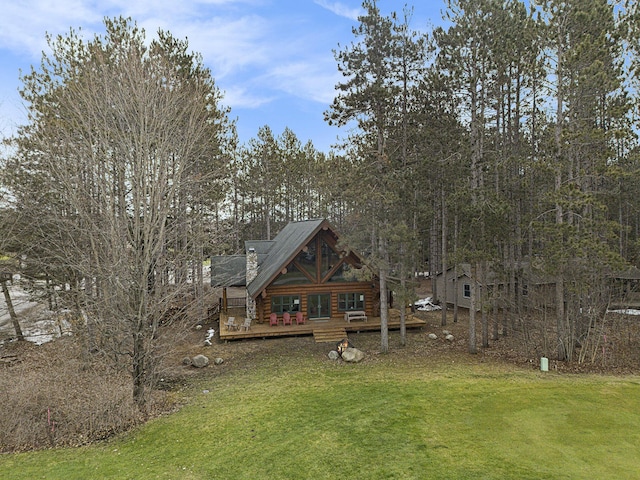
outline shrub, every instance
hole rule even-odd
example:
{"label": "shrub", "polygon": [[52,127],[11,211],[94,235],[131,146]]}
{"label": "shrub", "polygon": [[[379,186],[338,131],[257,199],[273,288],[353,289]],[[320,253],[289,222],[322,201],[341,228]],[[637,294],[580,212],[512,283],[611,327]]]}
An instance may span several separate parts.
{"label": "shrub", "polygon": [[3,411],[0,417],[0,451],[5,452],[61,446],[80,445],[105,438],[128,429],[145,420],[132,398],[132,384],[128,371],[116,372],[103,367],[96,359],[86,356],[74,338],[62,338],[50,344],[37,346],[21,342],[3,348],[18,356],[20,363],[3,367],[4,371],[0,378],[0,401]]}

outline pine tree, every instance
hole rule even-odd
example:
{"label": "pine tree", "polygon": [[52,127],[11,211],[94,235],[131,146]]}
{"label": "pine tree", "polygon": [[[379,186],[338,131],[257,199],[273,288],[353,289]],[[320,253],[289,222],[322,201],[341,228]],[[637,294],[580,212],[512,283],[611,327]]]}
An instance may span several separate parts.
{"label": "pine tree", "polygon": [[355,36],[362,40],[335,54],[339,70],[347,80],[336,87],[339,92],[325,116],[329,123],[342,126],[355,119],[361,132],[357,137],[352,137],[352,151],[357,154],[358,176],[353,179],[358,188],[367,190],[368,194],[362,201],[364,215],[357,221],[369,235],[371,242],[371,259],[379,276],[380,286],[381,346],[383,352],[388,351],[388,280],[390,267],[388,236],[391,229],[390,224],[389,206],[393,203],[392,193],[389,188],[389,158],[387,148],[390,122],[398,89],[394,75],[392,33],[392,20],[381,15],[375,0],[362,2],[366,13],[359,18],[360,25],[352,30]]}
{"label": "pine tree", "polygon": [[551,92],[555,100],[554,154],[549,156],[555,176],[553,195],[555,222],[547,231],[550,235],[545,245],[546,270],[556,276],[556,296],[558,343],[558,359],[572,359],[575,342],[584,335],[598,318],[597,304],[602,301],[599,293],[606,291],[602,283],[606,272],[621,265],[603,197],[604,180],[610,170],[612,155],[611,146],[615,130],[611,128],[611,119],[625,114],[616,108],[619,104],[616,99],[623,95],[619,62],[620,55],[613,9],[605,0],[589,1],[576,0],[569,2],[546,1],[542,5],[550,35],[551,59],[556,88]]}

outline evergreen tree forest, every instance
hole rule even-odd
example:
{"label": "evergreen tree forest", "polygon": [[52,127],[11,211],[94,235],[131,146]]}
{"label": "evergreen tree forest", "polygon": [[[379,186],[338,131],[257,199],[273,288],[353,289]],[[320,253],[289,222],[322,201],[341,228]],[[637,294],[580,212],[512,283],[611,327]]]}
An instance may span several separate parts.
{"label": "evergreen tree forest", "polygon": [[[199,294],[188,278],[200,279],[202,261],[212,254],[242,253],[245,239],[272,239],[287,222],[322,217],[331,220],[348,245],[366,257],[373,272],[380,278],[383,295],[392,290],[396,306],[412,303],[417,272],[442,272],[467,264],[472,278],[469,341],[470,353],[503,335],[520,336],[524,348],[533,328],[548,338],[548,355],[567,361],[586,354],[577,348],[604,319],[615,274],[640,264],[640,167],[639,132],[640,8],[637,3],[598,0],[447,0],[443,26],[427,31],[414,29],[428,20],[414,18],[411,6],[384,15],[377,0],[366,0],[350,45],[335,45],[334,58],[342,79],[324,117],[329,124],[347,128],[348,134],[331,152],[319,152],[311,142],[302,143],[291,128],[277,133],[265,124],[249,142],[241,143],[212,76],[186,44],[165,32],[149,44],[132,20],[107,20],[106,35],[86,42],[74,34],[49,39],[53,51],[23,79],[30,123],[6,142],[10,153],[3,161],[3,228],[11,224],[11,235],[3,238],[2,254],[18,258],[25,274],[44,281],[49,292],[64,284],[64,295],[52,300],[75,309],[91,330],[87,342],[104,339],[97,347],[129,360],[137,397],[143,405],[146,382],[153,380],[153,353],[159,350],[154,329],[176,294]],[[528,279],[536,277],[549,286],[543,298],[522,294]],[[388,350],[386,298],[382,298],[382,351]],[[441,323],[454,321],[444,309]],[[113,322],[114,311],[127,322]]]}

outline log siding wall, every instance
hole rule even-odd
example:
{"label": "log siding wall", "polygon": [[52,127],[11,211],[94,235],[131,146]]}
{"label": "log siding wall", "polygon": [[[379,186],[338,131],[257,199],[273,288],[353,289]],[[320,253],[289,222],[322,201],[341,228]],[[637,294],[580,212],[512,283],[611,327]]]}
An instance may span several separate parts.
{"label": "log siding wall", "polygon": [[367,316],[379,316],[379,293],[378,289],[373,287],[371,282],[337,283],[331,283],[304,285],[271,286],[266,291],[266,295],[262,298],[262,302],[258,302],[258,319],[268,319],[271,309],[271,301],[273,296],[284,295],[298,295],[300,298],[300,309],[307,318],[308,307],[308,295],[315,294],[330,294],[331,317],[334,318],[342,317],[344,312],[338,310],[338,294],[343,293],[360,293],[364,294],[364,309]]}

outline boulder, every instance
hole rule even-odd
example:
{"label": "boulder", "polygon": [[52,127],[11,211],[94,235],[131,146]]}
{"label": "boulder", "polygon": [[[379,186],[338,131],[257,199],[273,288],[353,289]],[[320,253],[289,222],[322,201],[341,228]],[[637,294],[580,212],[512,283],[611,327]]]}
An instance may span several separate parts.
{"label": "boulder", "polygon": [[192,361],[190,357],[184,357],[182,361],[182,364],[186,366],[190,366],[192,363]]}
{"label": "boulder", "polygon": [[357,363],[363,360],[365,356],[363,352],[356,348],[351,347],[346,349],[342,353],[342,359],[346,362]]}
{"label": "boulder", "polygon": [[217,357],[216,359],[215,357],[214,364],[216,365],[220,365],[224,362],[223,358]]}
{"label": "boulder", "polygon": [[201,354],[194,356],[191,360],[193,366],[197,368],[202,368],[208,365],[209,363],[209,358],[204,355]]}
{"label": "boulder", "polygon": [[328,355],[329,359],[334,360],[336,360],[340,358],[340,357],[339,353],[335,350],[333,350],[328,353]]}
{"label": "boulder", "polygon": [[429,335],[428,333],[428,338],[434,340],[438,338],[436,334],[432,333],[430,333]]}
{"label": "boulder", "polygon": [[445,339],[448,341],[452,342],[454,340],[454,336],[451,334],[447,334],[449,335],[446,335]]}

